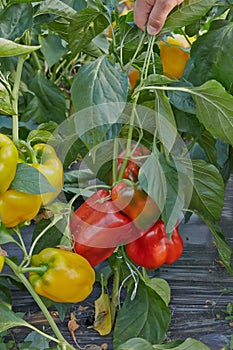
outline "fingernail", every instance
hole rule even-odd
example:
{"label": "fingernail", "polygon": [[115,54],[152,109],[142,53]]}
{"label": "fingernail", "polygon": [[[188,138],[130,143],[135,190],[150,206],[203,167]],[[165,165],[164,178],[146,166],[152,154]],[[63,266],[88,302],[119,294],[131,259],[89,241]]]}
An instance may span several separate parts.
{"label": "fingernail", "polygon": [[148,25],[147,30],[148,34],[151,35],[156,35],[158,33],[158,29],[150,25]]}

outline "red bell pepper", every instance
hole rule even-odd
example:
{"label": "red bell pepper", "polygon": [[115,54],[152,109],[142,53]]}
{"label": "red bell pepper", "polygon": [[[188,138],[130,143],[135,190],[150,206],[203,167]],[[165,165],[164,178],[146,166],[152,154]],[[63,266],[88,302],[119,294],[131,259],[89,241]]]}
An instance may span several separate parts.
{"label": "red bell pepper", "polygon": [[126,252],[129,257],[134,263],[147,269],[156,269],[165,264],[169,265],[175,262],[181,255],[183,251],[183,242],[178,230],[178,226],[175,227],[173,231],[170,240],[167,236],[165,226],[163,221],[159,220],[155,224],[152,228],[147,231],[143,236],[132,242],[126,244]]}
{"label": "red bell pepper", "polygon": [[121,213],[119,211],[112,201],[108,190],[104,189],[101,189],[97,191],[90,197],[75,211],[70,224],[72,238],[74,243],[74,251],[86,258],[93,267],[108,258],[113,252],[117,246],[123,243],[126,243],[140,236],[140,234],[132,224],[130,219]]}
{"label": "red bell pepper", "polygon": [[111,192],[111,196],[114,203],[118,208],[122,212],[129,217],[136,227],[140,230],[146,230],[152,227],[157,220],[158,220],[161,213],[159,208],[155,201],[144,191],[139,183],[135,183],[125,182],[124,180],[117,183],[113,188]]}
{"label": "red bell pepper", "polygon": [[[136,147],[132,154],[132,155],[128,160],[124,171],[123,176],[124,179],[128,179],[134,182],[137,182],[139,170],[146,158],[144,156],[150,155],[151,151],[147,148],[145,146],[139,145],[140,146]],[[120,173],[120,171],[125,158],[126,153],[125,149],[118,157],[118,176]]]}

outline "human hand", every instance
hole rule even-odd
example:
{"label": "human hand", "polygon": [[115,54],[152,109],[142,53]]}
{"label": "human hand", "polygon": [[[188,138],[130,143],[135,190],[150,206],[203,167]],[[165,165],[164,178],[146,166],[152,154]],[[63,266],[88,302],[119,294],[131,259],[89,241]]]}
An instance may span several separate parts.
{"label": "human hand", "polygon": [[168,15],[172,9],[183,2],[183,0],[136,0],[134,7],[134,22],[140,29],[144,30],[146,23],[147,25],[147,30],[148,34],[153,35],[157,34],[162,28]]}

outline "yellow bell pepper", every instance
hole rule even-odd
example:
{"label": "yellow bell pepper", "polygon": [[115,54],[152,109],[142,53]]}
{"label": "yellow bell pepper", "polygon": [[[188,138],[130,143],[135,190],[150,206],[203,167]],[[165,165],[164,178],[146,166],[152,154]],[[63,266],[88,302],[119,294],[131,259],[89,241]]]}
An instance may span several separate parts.
{"label": "yellow bell pepper", "polygon": [[26,269],[29,273],[29,280],[35,290],[39,295],[44,296],[56,302],[60,302],[73,303],[82,301],[89,296],[93,289],[93,285],[95,281],[95,272],[87,260],[83,257],[75,253],[55,248],[45,248],[38,254],[32,256],[30,267]]}
{"label": "yellow bell pepper", "polygon": [[37,164],[33,164],[31,165],[40,172],[46,177],[48,181],[57,191],[45,193],[41,195],[42,200],[42,204],[45,205],[49,203],[56,198],[59,194],[63,186],[64,181],[64,177],[63,166],[55,151],[53,147],[47,144],[39,143],[41,144],[36,144],[33,148],[35,152],[36,159],[40,162]]}
{"label": "yellow bell pepper", "polygon": [[18,152],[16,147],[9,137],[5,135],[0,133],[0,194],[5,192],[9,187],[14,178],[18,161]]}
{"label": "yellow bell pepper", "polygon": [[40,195],[29,194],[10,189],[0,195],[0,218],[2,222],[6,227],[10,228],[14,227],[23,222],[32,220],[35,217],[39,210],[41,205],[41,199]]}
{"label": "yellow bell pepper", "polygon": [[175,78],[180,79],[183,73],[186,63],[190,56],[190,45],[184,36],[178,34],[174,34],[171,36],[167,36],[165,41],[161,41],[158,43],[160,50],[160,56],[163,68],[164,75],[168,76],[170,79]]}

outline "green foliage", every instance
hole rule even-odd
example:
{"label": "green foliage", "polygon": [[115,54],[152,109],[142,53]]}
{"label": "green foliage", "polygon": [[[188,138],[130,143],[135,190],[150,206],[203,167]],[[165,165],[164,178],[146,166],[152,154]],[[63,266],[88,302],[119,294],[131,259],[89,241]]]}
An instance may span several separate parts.
{"label": "green foliage", "polygon": [[139,281],[135,297],[132,296],[132,287],[128,292],[122,307],[119,311],[114,330],[114,338],[113,342],[115,347],[119,346],[123,342],[133,337],[140,337],[152,343],[159,343],[164,340],[170,320],[170,311],[169,309],[161,298],[155,291],[155,290],[141,281]]}
{"label": "green foliage", "polygon": [[51,192],[56,192],[57,190],[53,188],[44,175],[36,169],[28,164],[21,163],[17,165],[17,169],[15,177],[11,184],[11,189],[31,194],[37,194]]}
{"label": "green foliage", "polygon": [[33,96],[24,112],[21,120],[25,122],[31,119],[38,123],[38,124],[47,122],[51,120],[55,122],[60,123],[65,120],[66,116],[66,109],[65,96],[63,92],[51,81],[47,79],[43,76],[41,72],[38,72],[30,83],[29,88]]}
{"label": "green foliage", "polygon": [[176,341],[169,343],[168,343],[161,345],[153,345],[141,338],[137,338],[135,337],[118,346],[116,350],[135,350],[139,349],[146,350],[161,350],[166,349],[181,350],[186,350],[190,349],[195,350],[209,350],[211,349],[202,343],[194,339],[190,338],[188,338],[184,341]]}
{"label": "green foliage", "polygon": [[212,23],[208,32],[201,36],[200,35],[193,45],[192,44],[190,65],[192,66],[191,70],[185,75],[186,78],[193,82],[194,85],[200,85],[209,80],[214,79],[218,81],[229,91],[233,92],[232,83],[232,48],[231,43],[233,39],[233,25],[227,21],[223,20],[214,20]]}
{"label": "green foliage", "polygon": [[[233,52],[231,2],[210,0],[186,0],[171,12],[160,34],[153,39],[134,26],[132,13],[119,16],[117,0],[79,1],[46,0],[39,2],[14,0],[2,3],[0,13],[0,58],[1,69],[0,82],[0,131],[12,135],[12,116],[19,114],[19,126],[20,138],[34,144],[38,142],[54,142],[66,170],[78,159],[84,160],[85,168],[66,172],[64,190],[72,197],[95,180],[108,184],[111,180],[113,161],[126,146],[130,148],[131,141],[145,145],[152,151],[140,168],[139,181],[144,189],[159,205],[169,235],[182,213],[186,211],[199,215],[210,229],[216,242],[220,258],[232,275],[231,258],[232,253],[219,226],[224,198],[224,190],[233,168],[233,115],[232,60]],[[114,331],[114,347],[118,350],[144,349],[207,350],[207,346],[193,339],[163,344],[169,325],[171,315],[169,310],[170,290],[166,281],[156,278],[148,279],[138,275],[139,280],[130,279],[125,300],[117,313]],[[183,33],[183,29],[189,35],[197,35],[191,47],[191,55],[182,78],[175,81],[163,76],[158,43],[169,32]],[[34,328],[11,310],[11,297],[8,282],[19,283],[18,279],[8,275],[0,275],[0,331],[7,331],[12,327],[24,326],[34,329],[18,347],[20,349],[49,349],[49,340],[36,333]],[[32,239],[35,254],[47,246],[54,247],[64,242],[70,246],[67,207],[51,207],[52,214],[59,212],[62,218],[57,224],[50,227],[51,221],[43,219],[36,224]],[[37,170],[26,164],[19,164],[11,188],[29,193],[41,193],[54,190]],[[0,231],[0,244],[19,244],[12,233],[1,224]],[[128,74],[133,67],[139,70],[140,78],[133,92],[129,83]],[[63,320],[70,305],[55,303],[59,316]],[[128,275],[128,265],[121,262],[119,269],[121,283]],[[4,343],[5,332],[0,339],[0,348],[9,350],[13,342]],[[24,59],[21,76],[19,76],[19,64]],[[112,30],[112,38],[107,37],[109,25]],[[24,251],[25,262],[28,254]],[[229,305],[228,314],[232,313]],[[45,229],[46,234],[40,236]]]}
{"label": "green foliage", "polygon": [[[61,220],[57,225],[53,226],[45,232],[47,233],[41,237],[37,243],[34,250],[33,249],[33,254],[37,254],[42,250],[47,247],[51,247],[51,248],[55,247],[59,245],[67,224],[66,222]],[[39,221],[39,222],[36,226],[33,233],[32,239],[32,243],[48,225],[51,221],[47,219],[43,219]]]}

